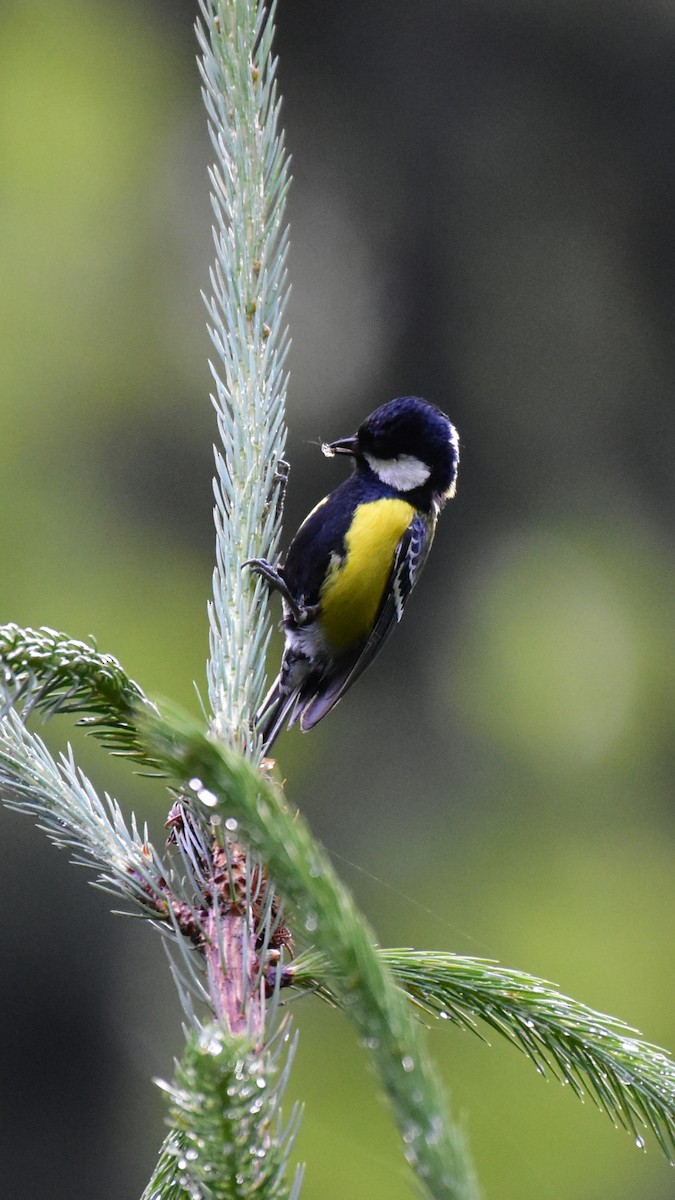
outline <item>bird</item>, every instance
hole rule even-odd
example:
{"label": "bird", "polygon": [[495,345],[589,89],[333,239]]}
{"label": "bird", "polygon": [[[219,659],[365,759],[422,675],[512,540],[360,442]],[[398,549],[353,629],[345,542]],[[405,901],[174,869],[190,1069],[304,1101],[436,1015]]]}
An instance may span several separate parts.
{"label": "bird", "polygon": [[453,423],[437,406],[419,397],[409,396],[392,399],[369,414],[354,434],[320,446],[326,456],[346,455],[353,459],[353,472],[311,510],[292,539],[283,565],[253,558],[246,565],[265,579],[271,590],[280,592],[285,641],[280,670],[255,718],[255,729],[260,735],[265,756],[282,730],[299,722],[302,731],[309,731],[324,718],[369,665],[400,618],[429,554],[439,515],[446,501],[455,495],[459,457],[459,438]]}

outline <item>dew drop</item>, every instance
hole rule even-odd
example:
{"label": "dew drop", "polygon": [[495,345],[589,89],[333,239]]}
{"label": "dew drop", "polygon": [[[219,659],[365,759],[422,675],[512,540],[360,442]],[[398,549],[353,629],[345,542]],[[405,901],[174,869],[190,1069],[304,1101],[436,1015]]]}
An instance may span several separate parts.
{"label": "dew drop", "polygon": [[218,803],[218,799],[215,794],[207,789],[202,787],[198,792],[198,798],[206,807],[216,807]]}
{"label": "dew drop", "polygon": [[406,1145],[410,1146],[419,1139],[421,1131],[419,1126],[412,1122],[405,1126],[402,1132],[403,1141]]}
{"label": "dew drop", "polygon": [[638,1149],[645,1150],[645,1140],[641,1135],[637,1135],[635,1139],[635,1144]]}
{"label": "dew drop", "polygon": [[189,782],[189,787],[192,791],[199,792],[202,788],[202,782],[198,777],[193,777]]}
{"label": "dew drop", "polygon": [[426,1135],[425,1139],[428,1146],[432,1147],[436,1145],[440,1142],[443,1132],[444,1126],[443,1119],[437,1114],[432,1117],[430,1127]]}
{"label": "dew drop", "polygon": [[438,1014],[439,1018],[443,1020],[451,1020],[450,1014],[447,1010],[441,1009]]}
{"label": "dew drop", "polygon": [[413,1071],[415,1067],[415,1061],[413,1057],[409,1055],[405,1055],[402,1060],[402,1065],[403,1069],[407,1074]]}
{"label": "dew drop", "polygon": [[195,1162],[198,1158],[198,1152],[196,1148],[191,1148],[186,1151],[185,1158],[188,1162]]}
{"label": "dew drop", "polygon": [[367,1037],[363,1039],[363,1045],[366,1049],[375,1050],[379,1047],[380,1041],[378,1037],[372,1036],[374,1037]]}
{"label": "dew drop", "polygon": [[315,932],[318,926],[318,922],[317,918],[315,914],[309,914],[305,921],[305,927],[308,932]]}
{"label": "dew drop", "polygon": [[256,1086],[261,1090],[266,1087],[266,1079],[263,1077],[258,1077],[256,1081]]}
{"label": "dew drop", "polygon": [[225,828],[230,832],[235,832],[238,828],[238,822],[235,818],[231,817],[226,819],[225,824]]}

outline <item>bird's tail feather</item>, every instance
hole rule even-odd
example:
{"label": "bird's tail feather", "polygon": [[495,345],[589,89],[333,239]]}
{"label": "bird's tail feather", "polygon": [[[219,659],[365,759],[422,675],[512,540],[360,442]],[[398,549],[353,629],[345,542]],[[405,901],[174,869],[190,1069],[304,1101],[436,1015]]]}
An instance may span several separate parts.
{"label": "bird's tail feather", "polygon": [[299,699],[300,687],[288,691],[282,688],[279,676],[274,682],[260,708],[256,716],[256,726],[263,739],[263,752],[266,756],[275,740],[286,724],[293,724],[297,716],[296,707]]}
{"label": "bird's tail feather", "polygon": [[300,718],[300,728],[305,732],[314,727],[338,702],[351,683],[354,672],[354,662],[349,658],[328,682],[312,673],[296,686],[290,690],[281,683],[282,675],[277,676],[256,717],[256,725],[263,738],[263,753],[267,753],[284,726],[291,727]]}

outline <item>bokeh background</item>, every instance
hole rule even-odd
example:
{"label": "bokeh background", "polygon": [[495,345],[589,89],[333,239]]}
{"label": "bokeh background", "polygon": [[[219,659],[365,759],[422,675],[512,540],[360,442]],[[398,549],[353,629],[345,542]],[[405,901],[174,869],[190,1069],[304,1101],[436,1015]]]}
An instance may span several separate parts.
{"label": "bokeh background", "polygon": [[[281,0],[277,40],[287,142],[293,154],[289,532],[345,469],[320,457],[316,441],[348,434],[370,409],[397,394],[421,393],[445,408],[459,427],[464,445],[458,497],[445,512],[425,577],[394,640],[348,698],[313,735],[285,734],[277,752],[289,790],[335,858],[383,941],[490,956],[556,980],[565,991],[636,1024],[648,1038],[675,1050],[672,561],[675,352],[675,8],[658,0],[460,0],[324,4]],[[5,0],[0,13],[0,619],[93,635],[148,691],[197,709],[193,680],[204,691],[207,600],[213,556],[208,345],[200,296],[211,254],[206,168],[210,155],[200,101],[190,0],[53,0],[41,6]],[[163,1135],[163,1101],[151,1078],[171,1075],[181,1018],[159,940],[142,922],[123,921],[25,818],[3,811],[0,883],[0,1175],[6,1199],[139,1196]],[[644,1155],[602,1116],[539,1076],[519,1054],[443,1027],[430,1040],[469,1134],[486,1195],[501,1200],[673,1200],[675,1180],[652,1142]],[[341,1016],[310,1000],[294,1007],[302,1037],[290,1093],[307,1101],[297,1154],[308,1161],[305,1200],[400,1200],[415,1193],[366,1060]],[[162,836],[165,795],[90,743],[78,744],[82,766]],[[53,744],[71,735],[68,723],[52,724]]]}

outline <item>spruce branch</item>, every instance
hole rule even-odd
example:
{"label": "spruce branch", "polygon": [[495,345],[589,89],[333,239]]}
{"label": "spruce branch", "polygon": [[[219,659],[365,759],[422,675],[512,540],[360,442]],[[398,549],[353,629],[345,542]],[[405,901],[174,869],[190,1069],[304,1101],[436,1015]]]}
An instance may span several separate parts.
{"label": "spruce branch", "polygon": [[[282,318],[288,293],[285,261],[289,236],[283,222],[288,173],[278,115],[272,42],[273,21],[262,0],[199,0],[203,19],[196,24],[204,99],[216,162],[210,171],[216,259],[210,273],[211,295],[205,298],[217,364],[210,364],[216,390],[213,399],[221,445],[215,449],[215,496],[216,560],[209,613],[210,653],[207,669],[212,728],[217,737],[259,759],[260,749],[252,721],[262,698],[270,623],[268,597],[263,581],[243,570],[246,559],[277,554],[283,505],[286,383],[283,366],[289,340]],[[271,1084],[279,1072],[279,1052],[272,1049],[275,997],[268,998],[265,974],[268,963],[280,961],[287,936],[273,889],[261,864],[235,841],[229,819],[220,845],[212,838],[208,864],[198,848],[194,856],[195,873],[212,902],[203,922],[203,946],[210,1007],[218,1022],[208,1034],[193,1031],[171,1092],[173,1126],[147,1194],[155,1198],[158,1177],[162,1199],[181,1195],[219,1198],[258,1195],[263,1200],[290,1196],[285,1174],[293,1130],[280,1126],[280,1090]],[[174,834],[189,859],[193,838],[198,845],[209,829],[200,805],[180,804]],[[298,1174],[291,1195],[299,1192]]]}
{"label": "spruce branch", "polygon": [[[56,761],[41,738],[26,729],[22,715],[11,705],[15,696],[0,685],[0,796],[9,807],[34,816],[56,845],[71,850],[75,862],[101,871],[97,881],[104,888],[133,901],[153,917],[168,916],[166,892],[158,882],[172,873],[148,840],[147,829],[140,831],[134,817],[128,828],[118,803],[108,795],[102,801],[91,782],[76,765],[71,748]],[[22,685],[18,692],[28,708],[32,708],[30,691]]]}
{"label": "spruce branch", "polygon": [[161,856],[150,840],[146,825],[140,829],[133,813],[128,823],[118,802],[106,792],[102,799],[84,772],[77,767],[71,747],[56,760],[41,738],[25,727],[26,714],[35,710],[42,687],[36,684],[16,683],[11,679],[0,680],[0,799],[10,809],[32,816],[57,847],[68,850],[74,863],[96,870],[95,885],[134,906],[135,913],[153,921],[170,940],[170,950],[177,953],[182,964],[182,993],[187,1011],[191,996],[203,1003],[209,999],[204,983],[205,967],[202,955],[194,955],[194,948],[204,948],[205,921],[214,893],[206,894],[202,878],[198,879],[194,867],[198,845],[203,863],[208,861],[210,851],[198,830],[194,831],[189,846],[174,837],[179,853],[178,865],[169,856]]}
{"label": "spruce branch", "polygon": [[[627,1130],[640,1148],[644,1145],[644,1131],[651,1130],[669,1161],[675,1160],[675,1062],[664,1050],[643,1040],[635,1029],[618,1019],[599,1012],[563,994],[547,981],[485,960],[445,953],[396,948],[377,951],[410,1001],[425,1013],[451,1021],[481,1036],[477,1021],[487,1024],[523,1051],[534,1063],[540,1073],[566,1083],[580,1099],[587,1095],[618,1125]],[[332,964],[326,955],[308,950],[285,968],[283,983],[316,992],[338,1006],[342,1001],[330,982]]]}
{"label": "spruce branch", "polygon": [[213,599],[209,606],[210,642],[208,678],[213,728],[217,736],[259,757],[259,738],[251,731],[251,720],[262,700],[270,625],[267,587],[262,579],[241,570],[247,559],[276,556],[279,544],[284,483],[285,411],[286,380],[284,365],[289,343],[284,314],[289,292],[286,268],[288,230],[283,217],[289,181],[288,162],[278,121],[279,113],[272,48],[274,7],[252,0],[200,0],[204,23],[197,22],[203,94],[216,161],[210,172],[216,260],[210,274],[211,297],[204,297],[209,317],[209,331],[218,361],[210,366],[215,384],[214,404],[222,448],[215,451],[216,475],[214,480],[216,541]]}
{"label": "spruce branch", "polygon": [[462,1133],[448,1122],[441,1087],[427,1060],[419,1028],[408,1011],[404,999],[376,951],[374,935],[356,909],[348,891],[338,879],[324,850],[314,841],[302,817],[288,812],[281,790],[235,750],[206,736],[187,717],[157,718],[143,716],[141,736],[169,774],[181,782],[188,780],[197,802],[203,804],[221,831],[224,822],[236,820],[243,838],[267,865],[284,900],[290,904],[329,962],[330,984],[370,1052],[391,1102],[404,1144],[404,1154],[431,1196],[448,1200],[467,1200],[478,1195]]}
{"label": "spruce branch", "polygon": [[153,769],[157,765],[149,761],[136,736],[134,713],[139,706],[156,711],[139,686],[127,676],[118,660],[111,655],[99,653],[96,647],[46,627],[37,629],[19,627],[15,622],[0,626],[0,679],[10,691],[13,705],[21,704],[22,720],[27,720],[32,711],[41,711],[47,716],[62,713],[80,715],[77,724],[84,727],[101,741],[111,753],[132,758]]}
{"label": "spruce branch", "polygon": [[171,1101],[171,1116],[174,1129],[165,1142],[157,1168],[141,1200],[191,1200],[195,1195],[210,1200],[248,1200],[255,1195],[270,1200],[297,1200],[302,1172],[297,1168],[292,1184],[287,1183],[288,1161],[297,1128],[299,1109],[294,1109],[287,1126],[282,1127],[280,1110],[294,1049],[285,1023],[278,1032],[274,1046],[261,1056],[248,1038],[225,1037],[222,1025],[212,1023],[192,1032],[173,1084],[162,1084]]}
{"label": "spruce branch", "polygon": [[[102,801],[69,750],[56,762],[42,740],[26,728],[22,714],[12,703],[20,695],[22,710],[34,711],[38,701],[24,681],[13,691],[0,687],[0,796],[9,807],[34,816],[56,845],[70,849],[75,862],[98,869],[97,885],[132,903],[168,936],[174,976],[193,1032],[173,1093],[173,1118],[180,1109],[182,1116],[167,1140],[146,1195],[154,1200],[191,1200],[195,1197],[250,1196],[246,1189],[254,1175],[261,1200],[277,1200],[298,1195],[300,1174],[292,1186],[286,1184],[286,1168],[299,1113],[283,1128],[278,1107],[287,1076],[287,1030],[275,1039],[271,1033],[277,1008],[278,985],[268,985],[265,968],[270,963],[283,965],[283,949],[289,941],[270,882],[248,853],[227,839],[221,848],[203,837],[199,823],[189,819],[195,805],[179,794],[169,815],[170,840],[179,853],[178,870],[169,857],[162,859],[132,817],[128,827],[117,802],[107,795]],[[201,1024],[194,1010],[195,1001],[214,1018],[205,1052]],[[239,1188],[225,1191],[225,1181],[245,1181]],[[226,1113],[220,1106],[224,1091],[230,1100]],[[209,1190],[209,1177],[217,1183]]]}

